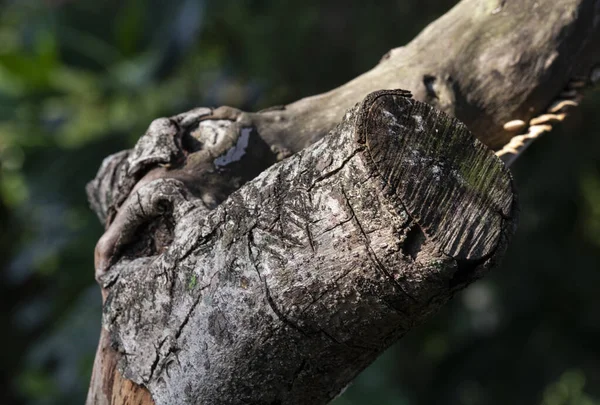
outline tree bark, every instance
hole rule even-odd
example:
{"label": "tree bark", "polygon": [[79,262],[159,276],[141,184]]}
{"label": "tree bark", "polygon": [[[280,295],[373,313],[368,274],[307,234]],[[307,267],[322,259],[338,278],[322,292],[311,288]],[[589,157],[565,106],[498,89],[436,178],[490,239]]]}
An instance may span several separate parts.
{"label": "tree bark", "polygon": [[573,108],[583,87],[598,80],[600,2],[589,0],[503,2],[464,0],[405,47],[390,51],[375,68],[336,90],[264,112],[248,113],[227,107],[202,108],[168,119],[155,120],[135,148],[109,157],[88,189],[90,202],[107,228],[96,249],[96,274],[106,296],[102,335],[87,404],[229,404],[246,403],[267,404],[326,403],[387,347],[498,260],[515,225],[515,206],[509,174],[499,161],[458,122],[398,91],[367,94],[382,88],[409,88],[416,98],[462,119],[484,145],[498,150],[515,135],[508,121],[530,122],[518,130],[536,127],[532,120],[555,107],[558,100]]}
{"label": "tree bark", "polygon": [[[327,403],[387,347],[450,298],[454,292],[481,275],[504,249],[515,225],[515,208],[510,173],[491,151],[474,139],[462,124],[427,105],[410,99],[405,91],[384,91],[371,94],[365,101],[349,111],[341,124],[322,140],[261,173],[211,212],[179,179],[156,179],[133,191],[99,245],[121,259],[109,267],[100,265],[99,281],[109,292],[105,305],[104,320],[113,348],[122,355],[119,367],[124,376],[148,388],[156,404],[224,403],[281,404]],[[169,240],[156,250],[146,244]]]}

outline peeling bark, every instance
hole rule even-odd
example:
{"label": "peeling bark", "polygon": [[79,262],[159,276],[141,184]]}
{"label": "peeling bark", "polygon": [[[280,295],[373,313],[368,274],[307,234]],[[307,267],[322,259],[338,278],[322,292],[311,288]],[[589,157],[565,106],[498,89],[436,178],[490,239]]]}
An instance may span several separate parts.
{"label": "peeling bark", "polygon": [[[479,277],[499,259],[515,225],[515,201],[508,171],[486,147],[498,150],[515,135],[508,122],[527,122],[569,96],[560,93],[573,78],[585,86],[598,81],[600,2],[589,0],[526,0],[519,2],[464,0],[405,47],[390,51],[375,68],[338,89],[268,111],[249,113],[228,107],[201,108],[153,123],[134,149],[108,157],[88,189],[91,205],[107,228],[96,249],[96,275],[105,296],[104,325],[87,404],[295,404],[327,402],[387,347],[450,298],[453,293]],[[462,124],[400,91],[370,93],[383,88],[408,88],[417,99],[460,118],[481,142],[475,141]]]}

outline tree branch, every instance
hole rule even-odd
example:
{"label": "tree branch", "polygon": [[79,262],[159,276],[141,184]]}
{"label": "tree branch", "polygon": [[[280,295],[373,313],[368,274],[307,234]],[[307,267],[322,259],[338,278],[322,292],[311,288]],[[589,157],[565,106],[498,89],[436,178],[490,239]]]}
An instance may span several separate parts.
{"label": "tree branch", "polygon": [[[120,368],[126,377],[148,388],[157,404],[188,403],[318,404],[328,402],[387,347],[450,298],[454,292],[481,275],[498,258],[514,228],[515,208],[509,173],[486,147],[474,140],[462,124],[427,105],[411,100],[403,91],[385,91],[372,94],[348,113],[342,123],[322,140],[263,172],[211,212],[176,179],[155,179],[136,190],[120,210],[106,235],[120,235],[106,239],[114,264],[98,277],[108,292],[103,319],[115,349],[122,354]],[[160,253],[141,242],[152,228],[152,241],[168,239],[172,242]]]}
{"label": "tree branch", "polygon": [[[91,203],[107,228],[96,249],[96,271],[106,297],[104,327],[87,404],[125,404],[135,395],[138,403],[325,403],[391,343],[441,305],[458,289],[480,276],[499,256],[514,226],[514,205],[508,173],[482,145],[474,142],[459,123],[396,93],[367,94],[382,88],[409,88],[417,98],[462,119],[484,144],[512,158],[523,146],[504,147],[519,131],[539,135],[541,126],[558,120],[544,113],[563,113],[577,105],[582,89],[598,80],[600,2],[589,0],[503,2],[464,0],[405,47],[392,50],[374,69],[333,91],[265,112],[247,113],[228,107],[199,109],[168,119],[156,120],[134,148],[108,158],[88,188]],[[316,144],[254,178],[277,161],[322,139]],[[141,386],[125,381],[114,367],[117,361],[125,375]],[[354,108],[329,137],[323,137],[339,123],[348,108]]]}

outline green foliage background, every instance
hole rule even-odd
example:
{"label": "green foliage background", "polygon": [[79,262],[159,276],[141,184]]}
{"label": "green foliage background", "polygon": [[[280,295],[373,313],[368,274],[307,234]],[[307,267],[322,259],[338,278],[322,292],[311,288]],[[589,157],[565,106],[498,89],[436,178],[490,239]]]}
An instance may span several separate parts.
{"label": "green foliage background", "polygon": [[[204,0],[142,1],[0,0],[0,325],[6,330],[0,334],[0,404],[80,404],[84,401],[99,330],[101,297],[93,279],[92,249],[102,229],[86,203],[84,188],[106,155],[132,146],[153,118],[179,113],[196,106],[231,105],[252,111],[331,89],[372,67],[388,49],[405,44],[427,24],[455,4],[453,0],[389,0],[374,2],[354,0]],[[455,298],[433,319],[409,334],[362,374],[335,404],[468,405],[489,404],[600,405],[600,116],[600,94],[591,92],[576,118],[531,147],[514,169],[522,206],[520,227],[502,267]]]}

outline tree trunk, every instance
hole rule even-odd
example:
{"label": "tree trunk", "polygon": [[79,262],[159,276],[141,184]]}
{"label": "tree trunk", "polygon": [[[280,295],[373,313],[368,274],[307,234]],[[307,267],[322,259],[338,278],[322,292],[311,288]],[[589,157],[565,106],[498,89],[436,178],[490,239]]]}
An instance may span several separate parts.
{"label": "tree trunk", "polygon": [[[327,403],[388,346],[494,264],[500,256],[515,226],[515,204],[509,172],[485,145],[514,157],[533,136],[549,130],[560,114],[577,105],[582,88],[598,80],[600,3],[589,0],[503,2],[464,0],[405,47],[393,50],[375,68],[336,90],[264,112],[248,113],[227,107],[199,109],[167,119],[155,120],[134,149],[108,157],[88,189],[91,203],[107,228],[96,249],[96,273],[105,297],[103,329],[87,404],[312,404]],[[402,91],[372,92],[381,88],[407,88],[430,106],[411,99]],[[464,126],[429,105],[455,115],[466,123],[482,143],[475,141]],[[519,140],[516,147],[501,148],[513,138]]]}

